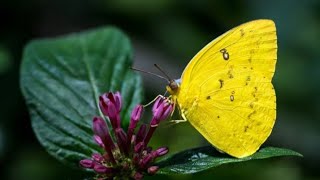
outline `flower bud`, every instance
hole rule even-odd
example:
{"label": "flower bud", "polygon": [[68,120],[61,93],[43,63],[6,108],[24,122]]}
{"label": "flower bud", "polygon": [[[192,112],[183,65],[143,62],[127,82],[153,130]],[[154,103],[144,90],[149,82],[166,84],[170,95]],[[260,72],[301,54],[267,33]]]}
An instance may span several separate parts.
{"label": "flower bud", "polygon": [[107,93],[105,93],[100,96],[99,97],[99,105],[100,109],[105,116],[109,115],[108,114],[108,106],[107,106],[109,101],[110,101],[108,97],[107,98]]}
{"label": "flower bud", "polygon": [[144,140],[142,139],[144,139],[146,134],[147,128],[146,124],[142,124],[139,129],[136,136],[136,143],[138,143],[142,141]]}
{"label": "flower bud", "polygon": [[136,172],[133,177],[134,180],[142,180],[143,178],[143,174],[139,172]]}
{"label": "flower bud", "polygon": [[85,168],[92,169],[93,168],[95,164],[93,160],[89,159],[84,159],[80,161],[80,165]]}
{"label": "flower bud", "polygon": [[97,140],[95,137],[95,141],[96,139],[99,143],[100,140],[103,142],[104,146],[104,148],[107,152],[109,156],[111,162],[114,163],[115,163],[115,160],[113,156],[112,151],[115,147],[115,146],[112,139],[111,139],[106,122],[100,117],[94,117],[93,120],[93,130],[95,134],[96,135],[100,137],[100,139],[99,141],[98,137]]}
{"label": "flower bud", "polygon": [[118,113],[116,108],[115,104],[113,104],[110,100],[108,103],[108,117],[111,119],[115,119]]}
{"label": "flower bud", "polygon": [[166,99],[160,97],[155,103],[153,107],[153,117],[151,121],[149,130],[147,134],[144,139],[145,146],[146,144],[147,146],[156,128],[160,122],[162,120],[166,119],[173,111],[173,103],[172,103]]}
{"label": "flower bud", "polygon": [[156,153],[158,157],[161,156],[162,156],[168,153],[169,151],[170,150],[166,147],[160,147],[162,148],[158,148],[156,151]]}
{"label": "flower bud", "polygon": [[110,93],[105,93],[99,97],[99,105],[102,112],[105,116],[108,116],[114,129],[119,128],[120,128],[120,116],[119,114],[121,110],[121,96],[119,92],[113,93],[115,94],[108,92]]}
{"label": "flower bud", "polygon": [[130,123],[129,128],[134,129],[135,129],[136,126],[142,115],[143,111],[143,107],[142,105],[139,105],[135,106],[131,114]]}
{"label": "flower bud", "polygon": [[117,142],[121,152],[127,155],[128,155],[128,147],[127,138],[126,134],[122,128],[118,128],[118,130],[117,128],[115,132],[116,134]]}
{"label": "flower bud", "polygon": [[113,101],[116,106],[117,112],[120,112],[121,110],[121,106],[122,104],[120,92],[117,91],[117,92],[113,94],[114,93],[109,93],[108,96],[109,97],[111,101]]}
{"label": "flower bud", "polygon": [[100,140],[97,138],[94,139],[98,141],[98,142],[102,141],[104,145],[104,147],[109,147],[113,148],[114,146],[114,144],[109,133],[109,131],[106,122],[100,117],[97,116],[93,118],[93,130],[95,134],[96,135],[100,137]]}
{"label": "flower bud", "polygon": [[[121,96],[119,92],[114,93],[108,92],[110,93],[105,93],[100,96],[99,99],[99,104],[102,111],[105,109],[107,109],[107,104],[110,100],[115,106],[118,113],[119,112],[121,111],[121,104],[122,104],[121,100]],[[105,115],[107,115],[106,113]]]}
{"label": "flower bud", "polygon": [[100,146],[100,147],[105,148],[104,144],[101,139],[98,135],[94,135],[93,137],[95,142]]}
{"label": "flower bud", "polygon": [[111,174],[113,172],[113,168],[109,168],[100,164],[95,164],[94,169],[95,172],[99,174]]}
{"label": "flower bud", "polygon": [[165,109],[163,113],[162,112],[162,116],[160,116],[160,120],[164,120],[168,118],[171,114],[173,111],[174,106],[171,102],[168,104],[165,105],[167,106],[164,106]]}
{"label": "flower bud", "polygon": [[165,99],[162,97],[158,97],[153,106],[152,110],[153,114],[157,111],[157,107],[158,109],[160,105],[163,101]]}
{"label": "flower bud", "polygon": [[94,161],[99,162],[100,162],[104,159],[103,156],[97,153],[93,153],[92,156],[91,156]]}
{"label": "flower bud", "polygon": [[159,167],[157,166],[152,166],[150,167],[149,167],[147,171],[148,171],[148,174],[152,175],[156,174],[156,173],[159,169]]}
{"label": "flower bud", "polygon": [[168,100],[161,97],[159,97],[157,101],[155,103],[153,107],[153,120],[152,118],[151,125],[153,126],[157,126],[161,120],[163,120],[167,118],[172,113],[173,109],[173,103],[172,103]]}
{"label": "flower bud", "polygon": [[[138,105],[136,106],[135,106],[131,114],[129,127],[128,130],[127,135],[128,133],[128,143],[132,142],[131,141],[132,136],[134,132],[135,127],[136,129],[137,124],[141,117],[143,112],[143,107],[142,105]],[[130,146],[130,144],[127,145]]]}
{"label": "flower bud", "polygon": [[134,148],[135,153],[140,153],[144,148],[144,142],[141,142],[137,144]]}
{"label": "flower bud", "polygon": [[147,167],[149,163],[150,164],[152,162],[153,158],[151,154],[147,154],[140,162],[139,166],[143,169]]}

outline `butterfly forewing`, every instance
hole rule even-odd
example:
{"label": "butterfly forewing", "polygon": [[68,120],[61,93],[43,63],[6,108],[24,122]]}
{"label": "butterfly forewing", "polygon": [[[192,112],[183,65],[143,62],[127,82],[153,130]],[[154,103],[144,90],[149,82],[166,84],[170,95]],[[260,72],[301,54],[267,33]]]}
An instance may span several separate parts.
{"label": "butterfly forewing", "polygon": [[271,82],[275,68],[277,52],[276,28],[272,20],[255,20],[241,25],[227,32],[210,43],[206,46],[190,61],[182,75],[182,81],[179,92],[177,95],[177,101],[183,115],[207,140],[217,148],[235,157],[244,157],[253,154],[269,136],[272,130],[275,121],[276,113],[276,100],[274,88]]}

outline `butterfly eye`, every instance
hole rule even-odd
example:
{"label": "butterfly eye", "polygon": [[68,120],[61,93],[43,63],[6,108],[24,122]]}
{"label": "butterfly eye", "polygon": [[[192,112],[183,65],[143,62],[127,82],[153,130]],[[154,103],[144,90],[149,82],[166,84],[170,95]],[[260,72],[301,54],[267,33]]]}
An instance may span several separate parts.
{"label": "butterfly eye", "polygon": [[178,83],[172,80],[171,80],[169,84],[169,88],[170,86],[171,90],[176,91],[177,90],[179,86]]}

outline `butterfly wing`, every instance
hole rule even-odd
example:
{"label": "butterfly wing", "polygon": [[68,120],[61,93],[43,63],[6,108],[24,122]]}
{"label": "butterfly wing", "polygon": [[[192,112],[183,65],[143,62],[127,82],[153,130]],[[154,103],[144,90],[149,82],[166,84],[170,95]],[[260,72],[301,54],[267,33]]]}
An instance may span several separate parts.
{"label": "butterfly wing", "polygon": [[176,96],[182,115],[186,119],[213,145],[218,149],[235,157],[244,157],[253,154],[269,136],[275,123],[276,113],[276,98],[274,89],[271,81],[274,74],[277,57],[277,43],[276,30],[274,22],[270,20],[256,20],[241,25],[225,33],[205,46],[189,63],[183,72],[179,92]]}

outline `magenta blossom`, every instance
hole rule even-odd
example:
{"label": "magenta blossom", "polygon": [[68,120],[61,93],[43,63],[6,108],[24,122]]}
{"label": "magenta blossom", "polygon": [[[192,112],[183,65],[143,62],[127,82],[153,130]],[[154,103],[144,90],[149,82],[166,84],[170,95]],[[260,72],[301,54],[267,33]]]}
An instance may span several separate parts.
{"label": "magenta blossom", "polygon": [[99,104],[101,112],[108,117],[113,130],[110,131],[106,122],[102,117],[93,117],[93,124],[94,140],[103,150],[105,152],[101,154],[97,153],[92,154],[91,159],[84,159],[80,161],[80,165],[84,168],[93,170],[97,174],[95,179],[131,179],[138,180],[143,178],[145,174],[154,175],[159,169],[159,167],[154,165],[155,159],[168,153],[168,147],[161,147],[155,150],[147,146],[156,128],[160,122],[170,116],[173,110],[173,104],[166,99],[161,97],[157,99],[152,108],[153,116],[149,126],[145,124],[140,125],[139,129],[135,132],[138,123],[142,116],[144,109],[142,105],[137,105],[133,110],[131,114],[129,127],[126,133],[120,126],[121,97],[120,92],[115,93],[106,93],[99,97]]}

